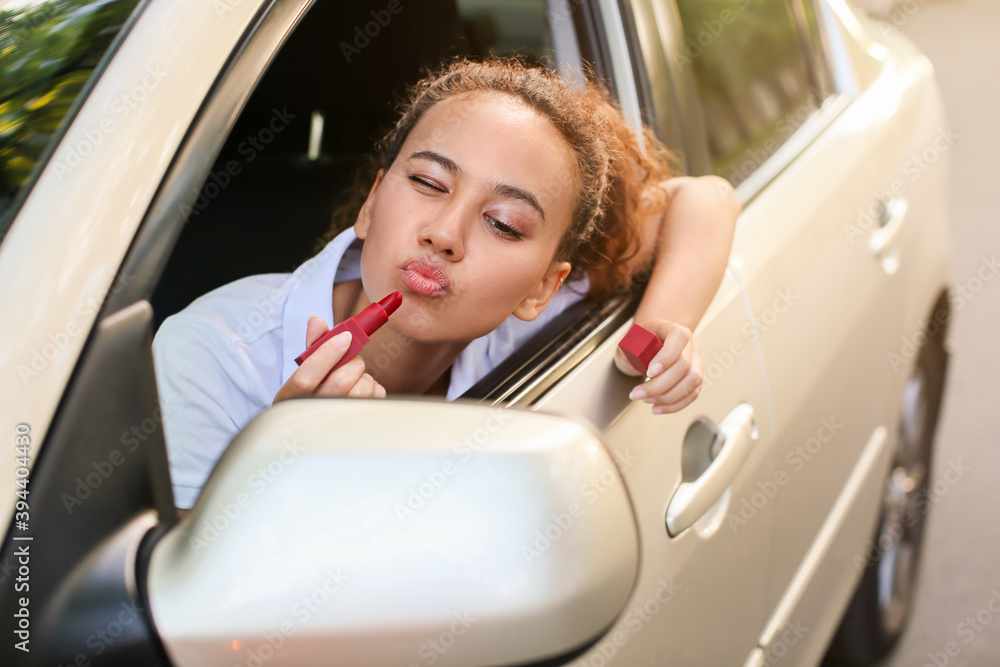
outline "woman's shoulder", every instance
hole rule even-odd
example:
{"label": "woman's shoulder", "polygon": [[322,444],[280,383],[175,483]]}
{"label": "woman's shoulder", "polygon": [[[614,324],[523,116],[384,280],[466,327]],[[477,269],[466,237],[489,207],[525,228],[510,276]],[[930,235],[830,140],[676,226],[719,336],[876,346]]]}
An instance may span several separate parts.
{"label": "woman's shoulder", "polygon": [[270,338],[280,331],[282,314],[287,295],[288,274],[266,274],[246,277],[220,287],[200,297],[181,311],[166,318],[157,331],[153,341],[153,352],[158,374],[197,374],[213,368],[234,379],[247,373],[247,362],[254,366],[265,361],[270,356],[275,354],[275,346],[281,342]]}

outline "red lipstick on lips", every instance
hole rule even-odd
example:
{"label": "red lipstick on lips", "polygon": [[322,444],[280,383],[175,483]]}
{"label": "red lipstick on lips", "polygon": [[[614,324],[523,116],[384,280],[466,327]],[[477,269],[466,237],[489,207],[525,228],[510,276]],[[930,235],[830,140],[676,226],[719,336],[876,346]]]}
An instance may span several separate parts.
{"label": "red lipstick on lips", "polygon": [[407,288],[421,295],[432,297],[446,294],[450,286],[450,281],[447,274],[441,266],[422,257],[409,260],[401,269],[402,279]]}
{"label": "red lipstick on lips", "polygon": [[371,304],[355,316],[350,318],[339,324],[306,349],[295,361],[299,365],[312,354],[329,339],[344,331],[350,331],[352,335],[351,343],[341,359],[334,366],[332,370],[335,370],[357,355],[369,341],[372,334],[387,322],[389,316],[396,311],[402,302],[402,295],[400,291],[395,291],[378,302]]}

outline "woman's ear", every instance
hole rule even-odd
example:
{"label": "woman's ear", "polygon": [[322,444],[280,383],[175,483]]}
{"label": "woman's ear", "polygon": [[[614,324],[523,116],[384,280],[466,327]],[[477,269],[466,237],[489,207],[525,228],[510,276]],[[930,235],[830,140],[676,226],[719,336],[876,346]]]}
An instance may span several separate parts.
{"label": "woman's ear", "polygon": [[520,319],[526,321],[532,321],[546,308],[561,286],[571,270],[571,264],[564,261],[553,261],[546,273],[532,292],[514,309],[513,314]]}
{"label": "woman's ear", "polygon": [[364,241],[371,223],[371,219],[373,200],[376,191],[383,179],[384,174],[384,170],[380,169],[377,174],[374,182],[359,212],[354,227],[356,236]]}

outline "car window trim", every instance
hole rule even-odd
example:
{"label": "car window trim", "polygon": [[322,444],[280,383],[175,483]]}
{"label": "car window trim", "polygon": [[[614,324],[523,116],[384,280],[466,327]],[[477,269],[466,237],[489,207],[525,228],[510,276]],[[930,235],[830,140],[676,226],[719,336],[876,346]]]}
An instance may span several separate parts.
{"label": "car window trim", "polygon": [[846,93],[841,93],[828,96],[822,101],[818,109],[811,114],[782,145],[735,188],[736,194],[745,209],[763,190],[766,186],[779,177],[798,157],[801,153],[805,152],[834,121],[845,111],[852,101],[852,96]]}
{"label": "car window trim", "polygon": [[138,0],[137,5],[114,38],[61,120],[45,148],[39,156],[24,185],[19,188],[9,207],[0,217],[0,244],[13,225],[26,200],[34,188],[41,174],[47,166],[56,149],[60,145],[83,105],[88,100],[93,89],[104,74],[108,66],[152,0]]}

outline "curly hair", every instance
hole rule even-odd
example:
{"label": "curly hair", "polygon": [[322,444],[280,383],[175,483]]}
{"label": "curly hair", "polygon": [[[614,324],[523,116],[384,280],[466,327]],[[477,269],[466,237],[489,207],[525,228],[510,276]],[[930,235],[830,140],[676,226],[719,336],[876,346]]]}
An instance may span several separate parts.
{"label": "curly hair", "polygon": [[515,59],[500,58],[479,62],[464,59],[449,63],[412,85],[400,107],[397,121],[378,143],[376,159],[360,174],[354,198],[335,212],[334,225],[324,238],[331,238],[351,223],[377,170],[389,170],[413,128],[432,106],[453,96],[488,91],[507,94],[522,101],[551,122],[575,152],[578,175],[550,185],[553,189],[577,187],[572,221],[556,253],[556,259],[570,262],[574,276],[586,271],[591,285],[587,297],[602,301],[632,282],[627,264],[640,251],[644,217],[665,209],[668,195],[660,183],[672,174],[672,155],[647,127],[634,134],[606,90],[591,82],[578,89],[546,67],[531,67]]}

